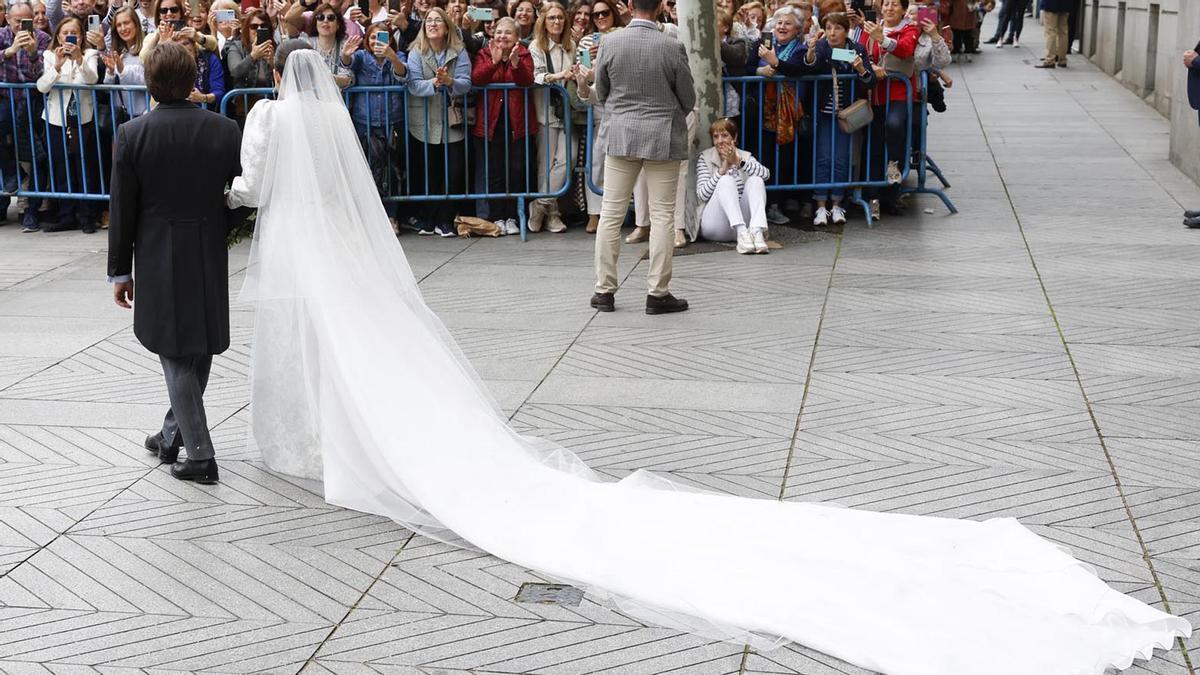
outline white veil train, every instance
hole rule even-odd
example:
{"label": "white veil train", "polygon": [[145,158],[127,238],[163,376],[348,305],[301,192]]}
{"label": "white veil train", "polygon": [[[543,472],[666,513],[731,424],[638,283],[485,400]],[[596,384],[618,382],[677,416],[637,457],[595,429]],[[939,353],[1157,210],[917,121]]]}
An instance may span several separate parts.
{"label": "white veil train", "polygon": [[[253,435],[269,467],[285,474],[322,480],[327,502],[387,517],[426,535],[476,548],[558,580],[575,584],[641,620],[767,649],[790,639],[861,666],[893,675],[1003,674],[1098,675],[1110,667],[1124,668],[1192,631],[1188,623],[1111,589],[1069,554],[1008,518],[981,522],[868,512],[815,503],[788,503],[695,492],[641,471],[620,482],[606,482],[564,447],[514,433],[446,329],[425,304],[401,249],[391,231],[340,93],[315,51],[296,51],[289,56],[278,101],[257,103],[248,119],[243,154],[244,175],[230,197],[260,207],[245,295],[257,303],[252,379]],[[737,532],[741,543],[733,548],[713,533]]]}

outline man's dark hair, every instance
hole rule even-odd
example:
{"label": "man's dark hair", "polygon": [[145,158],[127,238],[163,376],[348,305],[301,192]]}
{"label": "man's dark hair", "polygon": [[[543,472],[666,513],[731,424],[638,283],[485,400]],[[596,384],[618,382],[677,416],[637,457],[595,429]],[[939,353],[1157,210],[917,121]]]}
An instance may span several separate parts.
{"label": "man's dark hair", "polygon": [[[662,0],[632,0],[631,5],[632,10],[644,13],[657,13],[657,12],[662,4]],[[623,0],[618,0],[616,1],[620,2]]]}
{"label": "man's dark hair", "polygon": [[182,45],[172,41],[159,44],[145,59],[145,74],[147,86],[152,97],[161,103],[186,100],[195,87],[197,68],[196,58]]}
{"label": "man's dark hair", "polygon": [[290,39],[283,42],[278,48],[275,53],[274,62],[274,68],[276,72],[282,75],[283,74],[288,56],[293,52],[301,50],[312,49],[312,47],[307,41],[300,39]]}

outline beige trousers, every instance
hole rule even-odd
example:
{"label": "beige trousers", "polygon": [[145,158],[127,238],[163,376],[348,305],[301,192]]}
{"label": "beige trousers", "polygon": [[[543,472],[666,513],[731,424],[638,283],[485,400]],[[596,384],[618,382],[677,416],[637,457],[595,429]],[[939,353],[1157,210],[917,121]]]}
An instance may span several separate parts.
{"label": "beige trousers", "polygon": [[647,184],[651,231],[649,240],[650,262],[647,278],[648,295],[667,296],[672,270],[674,213],[679,172],[679,161],[655,161],[607,156],[604,165],[604,194],[596,240],[595,263],[597,278],[596,291],[602,293],[615,293],[618,288],[618,257],[622,241],[621,229],[639,174],[644,172]]}
{"label": "beige trousers", "polygon": [[1045,11],[1041,13],[1047,53],[1046,62],[1054,61],[1058,63],[1066,63],[1069,49],[1069,13],[1063,12],[1050,12]]}

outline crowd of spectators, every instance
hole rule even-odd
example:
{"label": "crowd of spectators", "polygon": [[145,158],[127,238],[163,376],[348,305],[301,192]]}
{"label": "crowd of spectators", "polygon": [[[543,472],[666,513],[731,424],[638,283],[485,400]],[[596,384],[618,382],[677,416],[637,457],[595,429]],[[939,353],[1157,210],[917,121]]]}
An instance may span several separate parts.
{"label": "crowd of spectators", "polygon": [[[197,60],[197,79],[188,101],[217,111],[228,90],[273,87],[272,59],[283,40],[304,39],[322,55],[339,87],[397,85],[373,94],[355,90],[347,94],[351,115],[381,195],[414,197],[407,209],[386,200],[394,229],[456,237],[455,218],[468,214],[494,223],[502,234],[519,232],[515,197],[451,201],[445,195],[565,193],[529,201],[529,230],[560,233],[573,223],[595,232],[601,201],[588,184],[603,188],[603,151],[595,146],[591,176],[584,175],[588,111],[599,128],[602,112],[592,88],[593,69],[607,34],[623,29],[631,14],[625,0],[352,0],[98,0],[37,0],[0,6],[0,75],[6,83],[35,83],[37,88],[0,88],[0,169],[11,194],[19,175],[27,191],[103,193],[116,125],[147,112],[153,104],[145,90],[95,91],[62,85],[144,85],[142,59],[165,40],[183,43]],[[889,185],[871,194],[883,212],[900,212],[899,185],[911,131],[907,98],[920,70],[945,68],[953,41],[940,30],[958,0],[941,3],[941,20],[917,22],[916,11],[926,0],[855,0],[716,0],[725,76],[840,74],[839,87],[783,81],[725,86],[725,113],[730,122],[710,131],[719,148],[701,158],[699,198],[723,205],[708,212],[700,236],[737,242],[744,253],[762,253],[766,222],[789,221],[788,209],[819,224],[845,222],[844,194],[836,188],[807,192],[775,192],[768,207],[764,192],[772,177],[781,184],[873,181]],[[18,205],[24,230],[81,228],[86,233],[105,227],[107,216],[102,200],[32,198]],[[872,102],[875,119],[862,131],[841,128],[836,115],[860,98]],[[659,28],[678,38],[675,0],[665,0]],[[255,96],[234,99],[224,113],[243,120]],[[687,245],[682,217],[677,223],[676,246]],[[852,176],[850,157],[862,157],[858,175]],[[638,241],[648,228],[638,227],[627,241]],[[482,85],[509,85],[474,93]]]}

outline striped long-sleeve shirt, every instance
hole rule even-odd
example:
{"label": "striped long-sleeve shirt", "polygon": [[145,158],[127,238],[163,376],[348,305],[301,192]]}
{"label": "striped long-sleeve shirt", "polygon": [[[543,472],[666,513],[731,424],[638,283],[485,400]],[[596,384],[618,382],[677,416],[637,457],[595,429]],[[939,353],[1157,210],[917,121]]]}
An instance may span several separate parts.
{"label": "striped long-sleeve shirt", "polygon": [[[698,160],[697,175],[697,195],[704,203],[710,200],[717,185],[722,176],[718,171],[719,164],[715,165],[705,156],[715,152],[711,149],[701,155]],[[756,176],[766,181],[770,178],[770,170],[757,161],[752,155],[747,154],[744,160],[726,174],[732,176],[737,183],[739,195],[743,193],[747,177]]]}

